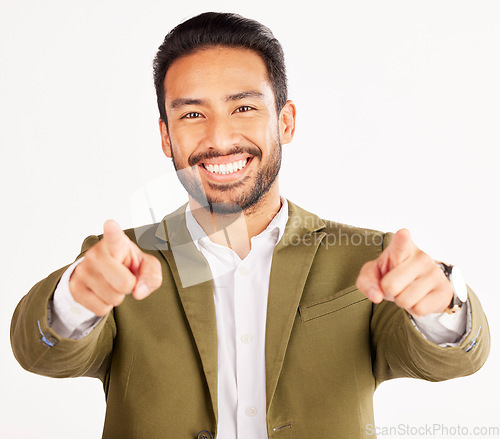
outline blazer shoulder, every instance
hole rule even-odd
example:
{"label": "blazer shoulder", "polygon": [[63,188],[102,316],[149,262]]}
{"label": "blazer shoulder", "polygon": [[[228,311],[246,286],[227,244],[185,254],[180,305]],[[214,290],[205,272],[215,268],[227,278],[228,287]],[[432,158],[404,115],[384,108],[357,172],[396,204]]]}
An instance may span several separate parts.
{"label": "blazer shoulder", "polygon": [[382,236],[386,234],[386,232],[381,231],[374,229],[356,226],[335,221],[327,219],[322,218],[322,220],[325,224],[325,231],[332,231],[341,230],[346,233],[357,234],[382,235]]}
{"label": "blazer shoulder", "polygon": [[324,229],[322,231],[326,234],[325,239],[331,243],[333,239],[336,243],[357,247],[368,247],[377,248],[380,253],[389,245],[393,235],[393,232],[386,232],[369,228],[351,225],[326,219],[322,219],[325,225]]}

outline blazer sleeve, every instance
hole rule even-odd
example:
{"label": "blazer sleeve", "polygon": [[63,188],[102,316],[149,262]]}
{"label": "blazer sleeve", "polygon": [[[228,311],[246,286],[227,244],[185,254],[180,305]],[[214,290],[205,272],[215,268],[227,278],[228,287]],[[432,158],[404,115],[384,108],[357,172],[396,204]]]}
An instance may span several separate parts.
{"label": "blazer sleeve", "polygon": [[[109,366],[116,329],[112,311],[86,336],[79,340],[71,340],[60,336],[48,326],[47,313],[49,302],[63,274],[70,264],[52,273],[46,278],[34,285],[27,295],[22,298],[15,310],[11,324],[11,345],[15,357],[22,367],[31,372],[46,376],[59,378],[64,377],[90,376],[100,378],[104,383]],[[83,242],[81,252],[75,260],[80,258],[91,247],[100,240],[100,236],[90,235]]]}
{"label": "blazer sleeve", "polygon": [[[490,334],[487,319],[479,300],[472,290],[468,287],[468,298],[471,311],[471,330],[459,345],[451,347],[442,347],[435,343],[426,339],[415,327],[405,310],[400,308],[392,302],[386,301],[373,305],[371,325],[373,372],[377,384],[389,379],[404,377],[419,378],[431,381],[440,381],[472,374],[479,370],[485,362],[489,354],[490,348]],[[389,244],[392,234],[387,234],[384,238],[384,248]]]}

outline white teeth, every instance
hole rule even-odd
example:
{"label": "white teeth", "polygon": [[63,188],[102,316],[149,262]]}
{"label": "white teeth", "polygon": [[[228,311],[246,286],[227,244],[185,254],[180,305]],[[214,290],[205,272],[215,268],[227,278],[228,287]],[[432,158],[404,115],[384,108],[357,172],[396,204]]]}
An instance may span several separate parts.
{"label": "white teeth", "polygon": [[244,159],[238,161],[226,164],[216,164],[214,165],[210,164],[204,165],[205,169],[212,173],[223,174],[230,174],[240,170],[248,164],[248,159]]}

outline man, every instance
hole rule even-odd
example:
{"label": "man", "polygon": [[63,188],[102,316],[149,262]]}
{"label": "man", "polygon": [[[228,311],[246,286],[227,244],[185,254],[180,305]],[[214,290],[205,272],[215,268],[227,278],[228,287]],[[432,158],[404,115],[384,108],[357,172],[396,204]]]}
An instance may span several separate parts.
{"label": "man", "polygon": [[165,37],[154,62],[163,152],[172,159],[190,202],[156,224],[122,231],[113,220],[105,221],[103,235],[87,237],[75,262],[58,270],[34,286],[18,305],[13,318],[11,336],[15,356],[26,370],[54,377],[93,376],[102,379],[107,401],[104,438],[272,438],[318,437],[366,438],[368,425],[373,425],[373,392],[381,381],[399,377],[412,377],[436,381],[475,373],[489,354],[489,327],[477,297],[458,277],[457,269],[438,263],[415,246],[405,228],[393,235],[347,226],[320,219],[280,196],[278,181],[282,145],[291,142],[295,129],[295,105],[287,97],[283,49],[267,27],[233,14],[204,13],[179,25]]}

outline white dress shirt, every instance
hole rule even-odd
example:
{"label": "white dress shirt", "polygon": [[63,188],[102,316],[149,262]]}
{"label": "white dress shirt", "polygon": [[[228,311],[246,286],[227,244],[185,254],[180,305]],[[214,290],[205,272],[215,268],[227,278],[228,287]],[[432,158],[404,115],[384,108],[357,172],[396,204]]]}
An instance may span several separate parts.
{"label": "white dress shirt", "polygon": [[[186,225],[197,248],[207,260],[213,277],[218,349],[218,439],[244,439],[267,438],[266,418],[265,335],[270,270],[274,248],[283,235],[288,217],[288,207],[286,199],[282,198],[282,207],[264,231],[251,238],[251,250],[243,260],[229,247],[213,243],[195,219],[188,206],[186,210]],[[90,332],[100,321],[98,317],[74,301],[69,290],[69,277],[82,258],[67,269],[55,291],[53,303],[49,308],[49,324],[61,336],[76,339],[81,338]],[[413,321],[418,330],[428,339],[442,346],[456,346],[470,332],[470,311],[467,303],[460,311],[452,315],[444,314],[432,314]]]}
{"label": "white dress shirt", "polygon": [[218,439],[244,439],[267,438],[266,418],[265,334],[269,283],[272,255],[276,245],[283,235],[288,217],[288,207],[285,199],[282,208],[263,232],[251,238],[251,248],[249,254],[242,260],[231,248],[212,242],[195,219],[190,210],[186,210],[187,227],[196,246],[206,259],[210,267],[214,283],[214,297],[216,317],[218,349]]}

